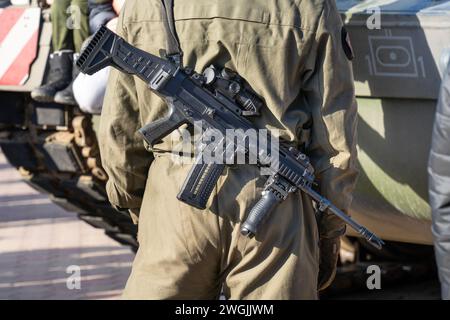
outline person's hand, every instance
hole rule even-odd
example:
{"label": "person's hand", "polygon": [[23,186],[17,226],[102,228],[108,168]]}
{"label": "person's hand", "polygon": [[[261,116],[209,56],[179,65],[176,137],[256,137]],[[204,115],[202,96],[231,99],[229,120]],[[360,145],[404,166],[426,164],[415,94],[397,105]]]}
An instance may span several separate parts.
{"label": "person's hand", "polygon": [[332,238],[322,238],[320,241],[320,262],[319,269],[318,286],[318,290],[321,291],[325,289],[330,286],[336,275],[337,263],[339,255],[340,247],[340,237],[334,237]]}

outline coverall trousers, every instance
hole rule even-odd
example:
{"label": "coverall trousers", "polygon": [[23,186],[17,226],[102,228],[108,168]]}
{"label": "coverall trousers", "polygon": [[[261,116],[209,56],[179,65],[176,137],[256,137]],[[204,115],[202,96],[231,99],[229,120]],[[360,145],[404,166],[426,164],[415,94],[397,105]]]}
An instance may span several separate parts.
{"label": "coverall trousers", "polygon": [[140,212],[138,238],[140,246],[123,297],[129,299],[216,299],[222,290],[227,299],[317,299],[317,273],[319,261],[318,232],[311,200],[299,192],[292,194],[272,212],[260,228],[257,236],[253,240],[239,234],[241,223],[256,202],[260,199],[266,177],[261,176],[258,168],[247,165],[226,169],[227,174],[222,176],[211,197],[207,210],[199,210],[178,201],[176,197],[191,166],[187,164],[178,164],[168,155],[156,155],[150,170],[143,203]]}

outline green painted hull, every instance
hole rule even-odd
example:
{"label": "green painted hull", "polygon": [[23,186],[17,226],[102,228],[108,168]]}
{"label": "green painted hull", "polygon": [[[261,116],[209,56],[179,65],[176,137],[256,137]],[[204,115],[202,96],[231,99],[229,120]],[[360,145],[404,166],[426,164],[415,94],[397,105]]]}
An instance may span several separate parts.
{"label": "green painted hull", "polygon": [[430,220],[431,216],[430,208],[428,204],[427,177],[427,163],[430,146],[435,107],[435,100],[387,99],[377,99],[361,98],[357,100],[359,105],[358,146],[358,153],[360,169],[360,178],[356,190],[355,197],[369,198],[385,206],[390,206],[399,212],[414,218]]}

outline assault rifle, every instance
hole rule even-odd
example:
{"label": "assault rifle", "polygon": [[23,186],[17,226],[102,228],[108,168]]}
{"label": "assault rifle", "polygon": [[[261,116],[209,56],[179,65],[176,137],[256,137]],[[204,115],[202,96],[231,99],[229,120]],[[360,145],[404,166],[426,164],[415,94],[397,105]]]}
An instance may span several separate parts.
{"label": "assault rifle", "polygon": [[[103,26],[95,34],[76,62],[82,73],[93,74],[106,66],[112,66],[119,70],[138,77],[146,83],[150,89],[164,99],[170,108],[167,116],[144,126],[139,131],[147,143],[152,146],[183,124],[197,125],[202,123],[202,130],[215,130],[223,134],[223,140],[214,143],[236,151],[233,143],[227,140],[226,131],[230,129],[246,131],[250,129],[257,130],[250,120],[252,116],[257,116],[264,103],[237,74],[227,69],[220,71],[213,67],[208,67],[202,75],[187,68],[182,68],[172,60],[161,58],[141,50],[129,44],[123,39]],[[314,190],[314,171],[307,156],[298,150],[281,142],[277,150],[271,150],[250,154],[254,148],[245,147],[244,153],[257,159],[256,165],[266,168],[270,173],[261,198],[251,210],[241,228],[241,234],[252,237],[257,233],[259,225],[278,204],[287,198],[289,194],[299,190],[309,195],[316,203],[317,209],[321,212],[328,210],[344,221],[376,248],[381,249],[384,242],[374,234],[351,218]],[[201,153],[196,158],[192,168],[177,198],[190,205],[204,210],[219,177],[225,168],[225,162],[205,162]],[[278,155],[275,165],[273,162],[275,151]],[[272,135],[268,133],[267,140],[274,139]]]}

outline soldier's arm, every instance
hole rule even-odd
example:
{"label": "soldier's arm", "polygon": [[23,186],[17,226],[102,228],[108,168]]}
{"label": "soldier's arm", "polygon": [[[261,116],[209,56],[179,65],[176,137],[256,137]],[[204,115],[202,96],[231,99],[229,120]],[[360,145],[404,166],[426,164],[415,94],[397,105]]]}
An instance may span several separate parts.
{"label": "soldier's arm", "polygon": [[[356,160],[356,133],[357,113],[351,64],[348,49],[342,38],[342,22],[334,2],[326,0],[311,46],[312,59],[308,58],[311,64],[310,72],[305,78],[304,89],[313,120],[312,138],[308,152],[311,156],[320,184],[320,192],[342,210],[347,212],[352,200],[352,193],[357,179]],[[344,229],[344,223],[334,215],[326,214],[322,217],[320,224],[321,237],[329,238],[340,235]]]}
{"label": "soldier's arm", "polygon": [[[138,101],[134,77],[112,69],[109,79],[100,122],[99,141],[102,160],[102,164],[109,177],[107,184],[107,192],[110,202],[115,206],[134,209],[140,208],[147,177],[147,173],[152,160],[151,154],[144,148],[143,141],[137,130],[142,126],[139,115]],[[127,40],[127,34],[123,25],[123,18],[126,13],[126,5],[120,14],[116,32]]]}

